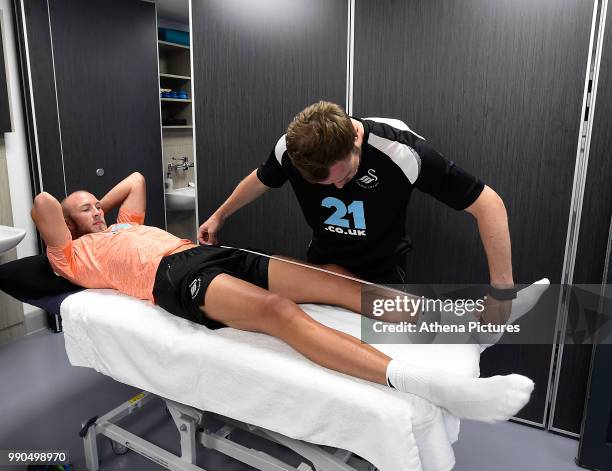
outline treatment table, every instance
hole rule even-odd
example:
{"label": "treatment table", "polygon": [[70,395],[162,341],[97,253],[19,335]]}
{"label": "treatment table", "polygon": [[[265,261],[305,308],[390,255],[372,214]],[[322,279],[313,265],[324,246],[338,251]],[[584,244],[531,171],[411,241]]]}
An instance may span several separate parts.
{"label": "treatment table", "polygon": [[[113,290],[88,290],[66,296],[60,304],[67,356],[72,365],[91,368],[120,382],[140,388],[143,392],[105,415],[85,423],[82,431],[88,470],[98,470],[97,435],[103,435],[169,469],[178,470],[202,470],[196,463],[196,444],[217,450],[263,471],[298,470],[351,471],[357,469],[348,463],[354,453],[382,471],[442,471],[452,469],[455,460],[451,444],[458,439],[460,420],[422,398],[349,376],[318,366],[281,341],[267,335],[226,328],[214,331],[172,315],[151,303],[130,297]],[[427,365],[440,371],[475,377],[479,375],[480,346],[476,345],[448,345],[386,344],[374,346],[391,357]],[[121,428],[117,422],[128,414],[139,412],[142,406],[155,396],[164,400],[180,434],[181,455],[177,456]],[[231,433],[237,427],[283,445],[303,457],[302,463],[295,468],[261,451],[249,449],[231,440]],[[305,312],[321,323],[360,338],[360,316],[340,308],[318,305],[301,305]],[[207,428],[206,415],[211,413],[226,424],[214,433]]]}

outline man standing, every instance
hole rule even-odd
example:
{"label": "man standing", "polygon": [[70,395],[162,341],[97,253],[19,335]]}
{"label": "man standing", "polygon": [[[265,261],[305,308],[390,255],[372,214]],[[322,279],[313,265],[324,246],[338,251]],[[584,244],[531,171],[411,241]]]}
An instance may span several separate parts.
{"label": "man standing", "polygon": [[492,189],[448,160],[399,120],[376,118],[350,118],[338,104],[320,102],[307,107],[294,118],[285,134],[277,142],[267,161],[245,178],[222,205],[200,226],[198,236],[201,243],[218,244],[218,233],[226,218],[267,191],[290,182],[313,235],[308,251],[308,261],[318,264],[334,264],[361,278],[378,283],[405,283],[404,268],[410,244],[405,232],[406,211],[413,188],[429,194],[454,209],[467,211],[477,219],[480,234],[488,259],[493,297],[505,300],[514,297],[510,242],[506,210],[502,200]]}

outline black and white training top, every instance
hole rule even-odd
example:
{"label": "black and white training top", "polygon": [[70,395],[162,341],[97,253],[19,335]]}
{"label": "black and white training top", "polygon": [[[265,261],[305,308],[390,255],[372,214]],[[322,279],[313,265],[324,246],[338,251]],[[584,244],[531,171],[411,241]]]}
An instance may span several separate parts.
{"label": "black and white training top", "polygon": [[413,187],[427,193],[456,210],[465,209],[477,199],[484,187],[480,180],[466,172],[444,157],[401,121],[393,119],[367,118],[359,119],[364,128],[361,160],[356,176],[341,189],[331,185],[314,184],[307,182],[293,165],[286,151],[285,134],[280,138],[267,160],[257,169],[257,176],[264,185],[274,188],[280,187],[289,179],[305,217],[313,232],[311,248],[317,253],[317,261],[321,263],[337,263],[349,269],[395,265],[398,258],[409,250],[410,246],[405,231],[406,211]]}

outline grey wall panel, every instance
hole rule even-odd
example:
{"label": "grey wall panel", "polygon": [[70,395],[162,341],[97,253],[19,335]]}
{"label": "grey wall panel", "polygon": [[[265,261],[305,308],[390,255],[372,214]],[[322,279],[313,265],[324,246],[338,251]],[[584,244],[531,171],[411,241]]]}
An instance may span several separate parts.
{"label": "grey wall panel", "polygon": [[[199,223],[203,222],[225,199],[240,180],[265,160],[294,115],[310,103],[323,99],[336,102],[344,106],[346,87],[347,2],[343,0],[270,0],[263,2],[207,0],[192,0],[196,154],[198,177]],[[311,232],[304,221],[296,200],[288,186],[280,190],[272,190],[260,200],[234,215],[226,224],[221,235],[222,243],[244,247],[249,246],[304,258]]]}
{"label": "grey wall panel", "polygon": [[[151,3],[134,0],[63,0],[50,2],[51,22],[65,173],[68,193],[84,187],[100,197],[121,179],[134,171],[142,172],[147,181],[147,224],[165,228],[161,147],[155,6]],[[105,168],[104,177],[96,177],[96,168]]]}
{"label": "grey wall panel", "polygon": [[596,98],[585,188],[573,281],[577,283],[601,283],[604,278],[604,271],[612,209],[612,131],[612,62],[612,12],[608,3],[606,26],[601,56],[601,61]]}
{"label": "grey wall panel", "polygon": [[[612,129],[612,15],[608,4],[608,9],[594,114],[587,173],[573,280],[574,284],[600,284],[604,278],[604,270],[612,208]],[[591,353],[590,346],[564,346],[553,426],[563,430],[579,433],[586,390]]]}
{"label": "grey wall panel", "polygon": [[38,163],[43,183],[41,188],[60,199],[66,196],[64,183],[58,119],[53,78],[53,64],[47,4],[47,0],[24,0],[24,11],[26,26],[26,46],[29,53],[33,103],[32,116],[37,134],[37,140],[32,134],[31,139],[38,141],[38,150],[33,144],[32,150],[39,153],[34,158],[33,170],[38,173]]}
{"label": "grey wall panel", "polygon": [[3,31],[4,27],[2,23],[4,21],[0,14],[0,134],[6,132],[10,132],[12,128],[11,123],[10,108],[9,103],[7,79],[5,67],[5,61],[3,41]]}
{"label": "grey wall panel", "polygon": [[[515,278],[517,282],[530,282],[543,276],[560,281],[571,192],[593,3],[577,0],[491,2],[486,0],[385,2],[356,1],[354,108],[356,115],[390,116],[403,119],[446,156],[480,177],[502,196],[508,208],[512,235]],[[409,230],[413,235],[414,249],[408,268],[411,277],[439,282],[488,281],[488,275],[476,228],[470,217],[448,210],[425,195],[416,194],[409,215]]]}
{"label": "grey wall panel", "polygon": [[[402,119],[446,156],[482,179],[501,195],[508,209],[512,241],[514,275],[516,283],[531,282],[545,276],[556,282],[560,281],[563,261],[590,33],[593,3],[577,0],[489,2],[485,0],[441,1],[402,1],[387,0],[372,2],[357,0],[355,18],[354,114],[361,116],[386,116]],[[408,227],[414,246],[408,262],[408,277],[415,282],[489,282],[488,271],[476,226],[469,215],[452,211],[423,194],[415,193],[409,210]],[[481,364],[483,375],[506,370],[511,366],[513,371],[529,374],[536,382],[536,393],[521,417],[542,423],[551,354],[551,347],[498,346],[486,351]]]}

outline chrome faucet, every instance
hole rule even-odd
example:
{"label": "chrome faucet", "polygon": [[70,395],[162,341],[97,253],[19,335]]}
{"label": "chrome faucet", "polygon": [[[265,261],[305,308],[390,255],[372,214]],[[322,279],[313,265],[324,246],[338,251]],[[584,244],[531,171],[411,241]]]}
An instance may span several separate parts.
{"label": "chrome faucet", "polygon": [[168,166],[168,171],[175,170],[173,169],[187,171],[190,167],[194,167],[194,163],[193,162],[189,163],[187,155],[183,157],[178,157],[180,158],[173,157],[171,160],[181,162],[175,164],[169,163]]}

